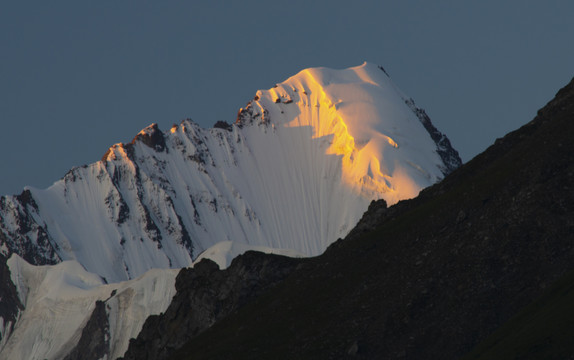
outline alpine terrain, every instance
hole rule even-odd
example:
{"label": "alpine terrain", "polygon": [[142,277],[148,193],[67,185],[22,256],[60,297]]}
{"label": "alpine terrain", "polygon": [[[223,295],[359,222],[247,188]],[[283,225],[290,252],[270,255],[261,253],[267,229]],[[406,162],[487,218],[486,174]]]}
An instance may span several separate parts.
{"label": "alpine terrain", "polygon": [[[268,90],[262,90],[240,111],[234,124],[218,122],[213,129],[204,129],[187,119],[163,132],[155,123],[140,131],[130,143],[113,145],[98,162],[73,169],[47,189],[26,188],[20,195],[0,197],[0,359],[114,359],[123,355],[149,316],[166,312],[185,272],[195,279],[190,286],[205,295],[198,304],[198,329],[204,329],[283,280],[289,273],[273,264],[261,267],[259,257],[248,252],[235,262],[253,282],[247,288],[236,281],[237,274],[220,272],[212,261],[224,270],[236,256],[251,249],[299,258],[320,255],[335,241],[348,235],[372,200],[382,199],[389,205],[417,196],[422,189],[437,182],[462,164],[447,138],[434,127],[426,113],[396,87],[382,68],[368,63],[344,70],[321,68],[307,69]],[[229,286],[203,293],[204,278],[225,281]],[[277,256],[279,262],[290,269],[295,260]],[[177,270],[198,264],[198,273]],[[202,317],[208,307],[220,309]]]}
{"label": "alpine terrain", "polygon": [[137,338],[130,343],[124,359],[483,359],[573,359],[574,350],[574,86],[573,79],[529,123],[500,139],[485,151],[412,199],[388,207],[384,200],[373,201],[355,228],[343,239],[336,241],[319,257],[298,259],[250,252],[236,258],[226,270],[220,270],[207,259],[178,273],[173,301],[163,314],[149,317]]}

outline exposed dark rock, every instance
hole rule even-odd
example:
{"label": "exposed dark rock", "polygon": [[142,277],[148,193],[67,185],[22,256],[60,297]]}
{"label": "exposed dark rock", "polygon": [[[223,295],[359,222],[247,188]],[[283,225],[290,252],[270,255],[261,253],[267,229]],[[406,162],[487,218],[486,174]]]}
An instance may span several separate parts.
{"label": "exposed dark rock", "polygon": [[240,108],[235,124],[241,128],[242,126],[256,122],[263,124],[269,121],[268,111],[265,108],[262,113],[256,112],[253,107],[253,102],[249,101],[245,108]]}
{"label": "exposed dark rock", "polygon": [[166,150],[165,141],[164,135],[155,123],[142,130],[139,134],[135,136],[131,143],[135,144],[136,141],[140,141],[149,147],[159,152]]}
{"label": "exposed dark rock", "polygon": [[21,194],[16,196],[16,198],[20,203],[24,207],[30,206],[37,211],[38,210],[38,206],[33,198],[33,197],[30,190],[26,189]]}
{"label": "exposed dark rock", "polygon": [[0,254],[0,318],[5,327],[4,332],[0,332],[0,343],[2,343],[4,336],[9,336],[13,330],[15,324],[19,317],[20,312],[24,309],[24,307],[20,300],[15,286],[11,279],[11,275],[10,270],[6,264],[7,258]]}
{"label": "exposed dark rock", "polygon": [[124,149],[129,160],[130,160],[135,163],[134,161],[135,159],[135,152],[134,148],[133,143],[127,143],[129,144],[124,144]]}
{"label": "exposed dark rock", "polygon": [[247,106],[244,108],[240,108],[238,111],[237,118],[235,124],[241,128],[244,125],[251,122],[253,119],[253,109],[251,105],[251,102],[248,102]]}
{"label": "exposed dark rock", "polygon": [[68,171],[63,177],[62,179],[63,179],[65,183],[74,182],[84,180],[81,176],[81,172],[77,170],[81,169],[81,167],[80,167],[74,167]]}
{"label": "exposed dark rock", "polygon": [[98,360],[108,354],[109,348],[109,322],[105,307],[105,302],[98,300],[94,309],[86,325],[82,331],[82,334],[78,343],[72,351],[68,353],[64,360]]}
{"label": "exposed dark rock", "polygon": [[188,155],[188,157],[187,157],[189,160],[201,165],[205,165],[206,162],[204,157],[204,153],[200,152],[198,152],[192,155]]}
{"label": "exposed dark rock", "polygon": [[[118,201],[120,207],[116,221],[117,224],[120,225],[124,223],[129,217],[130,213],[130,211],[129,207],[121,195],[120,196]],[[118,192],[118,194],[122,194],[120,193]]]}
{"label": "exposed dark rock", "polygon": [[[0,197],[0,248],[4,248],[0,253],[7,257],[14,253],[19,255],[30,263],[35,265],[54,264],[61,261],[52,243],[45,226],[37,223],[32,214],[37,211],[37,205],[28,189],[21,194],[14,197],[8,197],[4,196]],[[15,219],[15,222],[11,222],[5,223],[4,217]]]}
{"label": "exposed dark rock", "polygon": [[[410,108],[419,119],[437,146],[437,152],[441,159],[445,165],[441,168],[442,174],[446,176],[454,170],[462,165],[462,161],[457,151],[452,146],[449,139],[434,126],[431,121],[429,116],[426,113],[424,109],[417,107],[413,99],[411,98],[405,100],[406,105]],[[382,66],[378,66],[380,70],[384,72],[389,78],[390,76]]]}
{"label": "exposed dark rock", "polygon": [[183,244],[188,251],[191,256],[193,253],[193,243],[188,231],[182,219],[178,214],[177,216],[178,222],[181,229],[181,244]]}
{"label": "exposed dark rock", "polygon": [[157,243],[158,248],[161,248],[162,236],[161,231],[151,216],[150,212],[146,206],[142,204],[142,209],[144,214],[145,220],[145,230],[151,240]]}
{"label": "exposed dark rock", "polygon": [[224,121],[218,121],[214,124],[214,128],[218,128],[223,129],[229,131],[233,130],[232,129],[232,125]]}
{"label": "exposed dark rock", "polygon": [[209,260],[203,260],[190,269],[182,269],[176,280],[177,293],[169,307],[164,314],[148,317],[137,339],[132,339],[124,359],[165,359],[189,340],[212,325],[217,321],[234,312],[281,281],[292,272],[299,260],[275,255],[267,255],[256,252],[247,252],[233,260],[228,269],[221,271],[215,263]]}
{"label": "exposed dark rock", "polygon": [[450,140],[433,125],[429,117],[423,109],[419,108],[415,105],[414,100],[410,98],[404,101],[419,119],[437,146],[437,152],[445,165],[441,170],[445,176],[447,175],[462,165],[462,161],[458,153],[451,145]]}
{"label": "exposed dark rock", "polygon": [[[114,219],[117,225],[121,225],[127,220],[128,220],[130,215],[130,211],[129,207],[123,198],[117,187],[114,191],[110,191],[106,197],[104,201],[106,206],[117,214]],[[114,181],[114,178],[119,173],[117,170],[111,180]],[[116,177],[115,181],[119,181]],[[117,182],[113,184],[117,186]],[[114,210],[119,209],[116,211]]]}
{"label": "exposed dark rock", "polygon": [[383,66],[378,66],[380,70],[382,70],[388,77],[389,75],[386,70],[385,70]]}

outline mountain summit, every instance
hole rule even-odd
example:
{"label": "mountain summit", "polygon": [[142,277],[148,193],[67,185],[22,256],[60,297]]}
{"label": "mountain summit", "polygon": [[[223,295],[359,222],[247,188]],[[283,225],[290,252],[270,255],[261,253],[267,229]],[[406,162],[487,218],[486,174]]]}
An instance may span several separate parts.
{"label": "mountain summit", "polygon": [[[212,129],[203,129],[188,119],[164,132],[155,123],[140,131],[130,143],[114,144],[97,163],[75,168],[47,189],[26,188],[20,195],[0,197],[0,269],[10,269],[0,275],[4,294],[0,300],[0,358],[61,359],[116,357],[125,353],[130,338],[136,336],[148,316],[164,312],[176,290],[176,268],[188,267],[207,257],[225,269],[235,256],[251,249],[299,257],[317,255],[352,229],[373,199],[383,199],[390,204],[416,196],[421,189],[433,184],[462,163],[447,138],[434,127],[424,111],[416,107],[413,100],[402,94],[381,68],[368,63],[345,70],[318,68],[305,70],[270,89],[258,91],[252,101],[239,111],[235,124],[219,122]],[[278,280],[282,275],[263,271],[271,279]],[[249,257],[243,258],[247,273],[251,271]],[[251,296],[265,289],[247,290]]]}
{"label": "mountain summit", "polygon": [[382,198],[389,204],[416,196],[421,189],[437,181],[460,164],[460,159],[444,135],[437,132],[424,112],[416,107],[411,99],[402,94],[380,67],[366,63],[360,66],[343,70],[321,68],[307,69],[268,90],[258,91],[253,101],[240,110],[235,124],[203,129],[188,119],[164,132],[155,123],[144,129],[128,144],[116,144],[108,150],[101,161],[72,170],[46,190],[28,188],[21,195],[2,197],[0,201],[0,240],[4,256],[15,252],[32,264],[52,264],[65,260],[76,260],[90,272],[100,275],[107,283],[131,279],[152,268],[176,268],[189,266],[196,257],[218,243],[231,241],[239,244],[289,250],[304,255],[318,255],[337,238],[344,237],[356,223],[371,200]]}

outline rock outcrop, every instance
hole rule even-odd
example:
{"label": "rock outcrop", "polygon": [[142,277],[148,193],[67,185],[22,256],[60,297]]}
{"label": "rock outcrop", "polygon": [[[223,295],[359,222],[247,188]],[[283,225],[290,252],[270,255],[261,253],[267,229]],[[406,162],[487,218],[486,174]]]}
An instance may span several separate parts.
{"label": "rock outcrop", "polygon": [[218,266],[210,260],[204,259],[192,268],[182,269],[176,280],[177,293],[167,310],[162,314],[149,317],[137,338],[132,340],[123,360],[168,359],[177,350],[194,337],[228,315],[238,311],[245,305],[285,279],[302,260],[250,251],[237,257],[227,269],[220,271]]}

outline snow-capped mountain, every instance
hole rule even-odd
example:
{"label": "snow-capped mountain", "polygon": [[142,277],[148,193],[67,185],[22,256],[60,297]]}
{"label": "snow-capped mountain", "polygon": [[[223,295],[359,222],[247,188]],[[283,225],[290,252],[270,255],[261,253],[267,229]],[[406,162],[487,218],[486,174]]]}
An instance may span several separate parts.
{"label": "snow-capped mountain", "polygon": [[177,268],[187,266],[201,253],[221,241],[292,250],[308,255],[317,255],[336,239],[345,235],[358,220],[372,199],[383,198],[391,205],[399,200],[416,196],[421,189],[437,181],[461,162],[458,155],[435,129],[430,132],[426,114],[415,107],[412,100],[401,93],[381,68],[367,63],[344,71],[324,68],[307,69],[269,90],[258,91],[253,101],[240,110],[236,124],[204,129],[187,120],[163,133],[155,123],[141,131],[130,144],[116,144],[110,148],[101,161],[74,169],[46,190],[28,188],[21,195],[2,197],[0,201],[2,253],[16,253],[34,264],[52,264],[65,260],[76,260],[89,271],[101,276],[108,282],[132,279],[152,268]]}
{"label": "snow-capped mountain", "polygon": [[[120,294],[128,291],[139,300],[129,306],[150,307],[145,310],[134,310],[138,319],[117,325],[114,334],[110,331],[106,356],[123,352],[128,340],[116,334],[136,334],[147,315],[163,311],[167,305],[146,292],[159,286],[167,301],[172,297],[175,272],[168,270],[147,272],[151,269],[173,269],[191,266],[195,259],[212,258],[222,267],[227,266],[232,257],[249,249],[299,256],[319,255],[331,243],[349,232],[372,200],[383,198],[390,204],[416,196],[421,189],[437,181],[462,163],[446,137],[435,128],[426,114],[396,87],[382,68],[366,63],[360,66],[343,70],[320,68],[307,69],[268,90],[260,90],[246,107],[241,109],[234,124],[218,123],[212,129],[203,129],[189,119],[164,132],[154,123],[143,130],[128,144],[114,144],[98,162],[73,169],[47,189],[26,188],[21,195],[0,197],[0,254],[10,258],[7,263],[24,311],[14,310],[19,315],[16,324],[1,319],[0,354],[26,354],[38,359],[41,353],[51,354],[47,358],[62,357],[61,348],[72,349],[80,341],[81,331],[97,308],[97,302],[104,302],[106,314],[116,316]],[[63,311],[47,317],[37,331],[27,326],[39,314],[53,311]],[[29,342],[37,343],[35,351],[27,350]],[[74,320],[63,326],[60,321],[67,317]]]}

